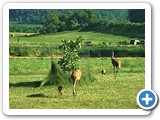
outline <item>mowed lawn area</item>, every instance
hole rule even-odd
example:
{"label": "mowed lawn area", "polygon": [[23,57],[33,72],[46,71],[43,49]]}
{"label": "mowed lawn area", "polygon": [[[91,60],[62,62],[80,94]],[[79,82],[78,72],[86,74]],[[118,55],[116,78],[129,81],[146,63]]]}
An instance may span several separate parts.
{"label": "mowed lawn area", "polygon": [[[72,92],[73,88],[72,83],[63,84],[64,92],[63,96],[59,96],[56,85],[51,85],[40,87],[39,86],[41,82],[46,79],[48,74],[50,70],[50,62],[51,64],[50,58],[10,58],[9,73],[10,73],[9,80],[9,105],[10,109],[71,109],[84,109],[82,108],[89,109],[138,109],[139,107],[136,101],[136,97],[138,92],[145,87],[145,58],[140,57],[130,58],[125,57],[119,58],[122,64],[116,79],[114,79],[113,69],[110,58],[102,57],[104,58],[92,58],[86,57],[81,59],[81,69],[84,75],[88,70],[88,65],[91,73],[91,74],[94,79],[92,80],[89,79],[85,82],[82,77],[77,86],[77,95],[73,98]],[[104,76],[101,75],[101,70],[106,68],[106,75]],[[55,62],[59,61],[55,58]]]}
{"label": "mowed lawn area", "polygon": [[13,37],[10,36],[10,41],[9,41],[10,43],[15,42],[19,39],[19,42],[22,43],[31,43],[29,42],[36,43],[51,43],[58,44],[62,42],[60,41],[64,39],[69,40],[75,40],[78,34],[79,35],[83,35],[86,39],[82,42],[91,41],[95,44],[106,42],[108,43],[112,42],[113,43],[117,43],[121,41],[121,42],[123,41],[130,42],[131,39],[136,39],[138,38],[133,38],[122,36],[115,35],[102,33],[94,32],[87,32],[71,31],[66,31],[64,32],[60,32],[52,34],[38,34],[28,33],[28,36],[26,36],[25,37],[26,33],[9,33],[12,34],[16,35]]}

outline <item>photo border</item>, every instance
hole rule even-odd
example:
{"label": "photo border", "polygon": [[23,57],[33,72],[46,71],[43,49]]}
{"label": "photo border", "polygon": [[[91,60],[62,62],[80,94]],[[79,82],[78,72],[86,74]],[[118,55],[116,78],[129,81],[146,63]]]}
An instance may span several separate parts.
{"label": "photo border", "polygon": [[145,89],[151,89],[151,6],[147,3],[6,3],[3,7],[3,112],[7,115],[147,115],[152,111],[147,111],[140,109],[9,109],[9,9],[145,9]]}

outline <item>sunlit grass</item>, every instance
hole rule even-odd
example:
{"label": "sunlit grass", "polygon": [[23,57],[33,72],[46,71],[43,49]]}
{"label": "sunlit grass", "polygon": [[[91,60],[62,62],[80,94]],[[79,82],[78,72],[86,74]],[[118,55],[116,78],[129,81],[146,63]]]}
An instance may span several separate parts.
{"label": "sunlit grass", "polygon": [[[139,108],[136,102],[136,96],[139,91],[145,87],[145,77],[144,70],[145,72],[144,62],[144,58],[120,58],[122,63],[122,67],[117,76],[115,80],[114,78],[113,69],[110,58],[81,58],[81,69],[83,73],[81,80],[77,83],[77,94],[74,98],[72,95],[73,86],[70,84],[63,85],[64,94],[61,97],[58,93],[56,84],[54,85],[39,87],[41,82],[47,78],[48,73],[50,69],[50,59],[47,58],[43,59],[39,58],[27,59],[15,59],[11,58],[10,61],[10,77],[9,81],[10,85],[9,92],[9,107],[12,109],[70,109],[68,108],[75,109],[84,109],[82,108],[91,109],[135,109]],[[91,72],[91,74],[94,78],[92,82],[85,82],[84,77],[87,72],[88,65]],[[102,76],[100,72],[102,68],[106,68],[107,72],[105,76]],[[57,61],[58,59],[54,60]]]}
{"label": "sunlit grass", "polygon": [[85,42],[86,41],[91,41],[96,44],[104,42],[108,42],[108,43],[112,42],[114,43],[125,41],[129,42],[132,39],[137,39],[135,38],[131,38],[123,36],[118,36],[110,34],[101,33],[95,32],[86,32],[70,31],[65,31],[67,32],[62,32],[51,34],[46,34],[30,36],[25,36],[25,34],[20,34],[22,33],[18,34],[17,32],[14,37],[10,37],[10,42],[17,42],[17,39],[20,39],[20,42],[27,42],[44,43],[42,42],[48,43],[52,43],[57,44],[62,42],[60,41],[64,39],[69,40],[75,40],[77,36],[78,35],[82,35],[87,39],[83,41]]}
{"label": "sunlit grass", "polygon": [[[29,86],[15,86],[12,84],[10,87],[10,108],[25,108],[29,109],[38,108],[48,109],[65,108],[67,109],[72,108],[77,109],[75,108],[102,109],[124,109],[122,108],[134,109],[139,108],[136,102],[136,96],[138,92],[139,91],[144,88],[144,74],[142,73],[123,73],[118,76],[117,79],[113,79],[113,75],[111,74],[102,77],[101,75],[97,75],[97,80],[93,82],[88,85],[78,83],[77,90],[77,96],[73,97],[72,94],[72,85],[70,85],[64,86],[64,92],[63,96],[59,96],[56,85],[55,86],[33,87],[28,85]],[[17,81],[14,83],[15,85],[21,82],[26,82],[25,78],[34,80],[31,82],[37,81],[37,79],[40,80],[39,78],[43,79],[44,76],[31,76],[23,77],[25,76],[20,76],[16,78]],[[10,80],[10,81],[14,81],[15,77],[11,75]],[[80,80],[83,81],[83,79]]]}

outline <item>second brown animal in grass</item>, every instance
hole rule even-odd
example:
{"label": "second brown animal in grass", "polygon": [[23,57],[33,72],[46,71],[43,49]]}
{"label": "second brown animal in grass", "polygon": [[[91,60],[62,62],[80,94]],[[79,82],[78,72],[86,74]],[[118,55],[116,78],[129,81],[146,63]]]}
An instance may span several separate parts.
{"label": "second brown animal in grass", "polygon": [[63,87],[62,86],[58,86],[58,92],[61,96],[63,93]]}
{"label": "second brown animal in grass", "polygon": [[102,69],[101,72],[102,75],[105,75],[106,74],[106,70],[104,69]]}

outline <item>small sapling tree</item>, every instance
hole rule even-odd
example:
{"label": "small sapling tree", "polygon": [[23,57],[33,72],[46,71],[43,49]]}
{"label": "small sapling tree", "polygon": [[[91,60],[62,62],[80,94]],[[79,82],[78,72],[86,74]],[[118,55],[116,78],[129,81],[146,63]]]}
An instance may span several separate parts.
{"label": "small sapling tree", "polygon": [[63,50],[63,58],[61,58],[58,62],[58,63],[61,67],[62,70],[66,72],[69,72],[74,70],[79,69],[80,57],[79,59],[78,53],[78,49],[82,48],[81,47],[82,42],[85,38],[81,35],[76,37],[78,38],[75,40],[63,40],[63,44],[58,47]]}

